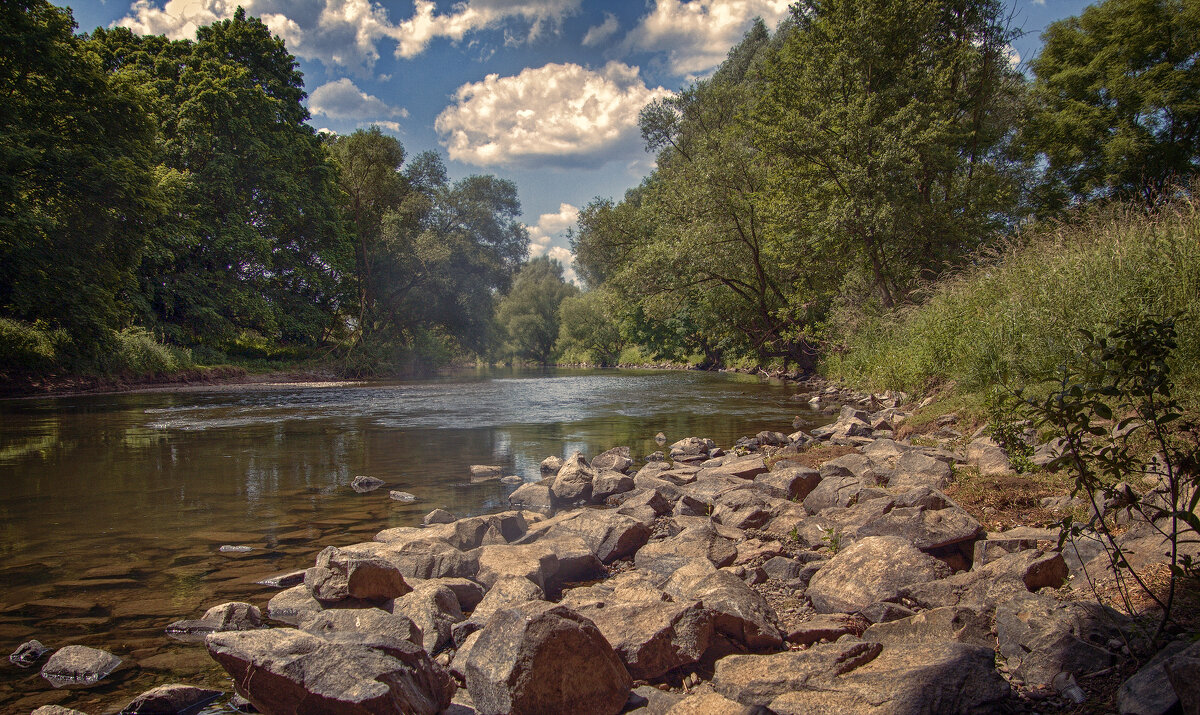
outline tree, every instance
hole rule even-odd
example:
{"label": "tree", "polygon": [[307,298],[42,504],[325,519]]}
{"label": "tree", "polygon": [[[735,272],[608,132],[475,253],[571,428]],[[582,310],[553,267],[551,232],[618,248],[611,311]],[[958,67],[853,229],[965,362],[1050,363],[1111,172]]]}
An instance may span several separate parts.
{"label": "tree", "polygon": [[1108,0],[1086,8],[1081,15],[1055,22],[1044,32],[1042,53],[1030,64],[1036,77],[1032,90],[1035,108],[1025,130],[1026,147],[1045,161],[1047,182],[1041,198],[1042,209],[1052,211],[1071,203],[1098,198],[1152,198],[1162,186],[1173,181],[1185,183],[1197,173],[1200,144],[1200,4],[1192,0]]}
{"label": "tree", "polygon": [[531,260],[522,267],[514,279],[511,291],[498,303],[497,321],[507,338],[508,350],[515,356],[541,364],[552,362],[559,333],[559,307],[563,300],[579,293],[578,288],[564,280],[563,267],[558,261],[543,256]]}
{"label": "tree", "polygon": [[121,297],[134,288],[134,271],[144,246],[146,228],[162,210],[158,182],[153,170],[154,124],[143,108],[145,97],[127,72],[106,73],[101,61],[73,34],[74,22],[69,10],[59,9],[41,0],[22,0],[0,4],[0,317],[42,322],[67,330],[78,356],[88,363],[97,360],[111,343],[112,329],[126,326],[130,317]]}
{"label": "tree", "polygon": [[272,36],[265,24],[239,10],[232,19],[199,28],[195,42],[136,36],[125,29],[97,30],[89,43],[108,65],[136,72],[157,96],[152,103],[161,131],[159,149],[163,172],[173,175],[173,203],[168,219],[155,229],[153,250],[147,252],[140,268],[145,316],[178,342],[224,347],[248,329],[274,340],[314,345],[327,333],[343,300],[342,278],[350,271],[352,251],[337,211],[334,170],[306,118],[302,76],[282,40]]}
{"label": "tree", "polygon": [[559,347],[563,350],[577,350],[588,353],[593,362],[603,367],[616,365],[625,343],[618,324],[613,318],[607,305],[613,298],[600,290],[594,290],[578,295],[566,297],[559,306],[559,320],[560,326]]}
{"label": "tree", "polygon": [[1020,83],[1007,58],[1008,33],[998,0],[803,0],[792,7],[792,29],[763,67],[765,82],[753,112],[756,143],[765,153],[780,158],[780,170],[771,175],[774,200],[795,230],[796,252],[815,252],[835,261],[847,256],[850,270],[864,270],[880,303],[891,308],[921,272],[963,255],[1009,223],[1016,198],[1016,172],[1007,155]]}

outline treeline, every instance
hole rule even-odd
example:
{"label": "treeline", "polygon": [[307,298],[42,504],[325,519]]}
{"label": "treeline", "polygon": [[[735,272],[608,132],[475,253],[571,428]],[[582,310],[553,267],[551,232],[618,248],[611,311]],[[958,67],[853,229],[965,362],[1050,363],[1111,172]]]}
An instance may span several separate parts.
{"label": "treeline", "polygon": [[573,247],[592,302],[603,305],[612,329],[654,355],[718,365],[740,360],[813,366],[817,356],[857,348],[888,331],[880,327],[929,294],[939,277],[985,261],[994,248],[1091,205],[1123,202],[1144,213],[1166,192],[1185,192],[1200,155],[1200,3],[1193,0],[1107,0],[1050,27],[1028,77],[1013,59],[1011,44],[1017,33],[998,0],[801,0],[773,34],[758,22],[713,75],[645,108],[640,117],[642,136],[656,156],[656,169],[618,202],[600,197],[582,209]]}
{"label": "treeline", "polygon": [[346,136],[318,135],[307,123],[302,76],[282,40],[240,9],[233,18],[198,29],[196,40],[174,41],[115,28],[77,36],[70,12],[40,0],[20,0],[0,5],[0,334],[0,372],[154,372],[235,358],[308,358],[325,355],[348,373],[365,374],[489,353],[495,343],[495,305],[529,250],[515,185],[491,176],[472,176],[452,183],[436,153],[407,157],[400,143],[372,128]]}

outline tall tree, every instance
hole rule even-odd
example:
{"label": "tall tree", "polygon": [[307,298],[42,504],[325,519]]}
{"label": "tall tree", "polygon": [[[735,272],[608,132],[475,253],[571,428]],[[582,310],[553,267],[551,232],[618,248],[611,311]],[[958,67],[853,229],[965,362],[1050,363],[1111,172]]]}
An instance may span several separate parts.
{"label": "tall tree", "polygon": [[560,328],[559,307],[563,300],[580,292],[575,286],[565,281],[563,267],[558,261],[542,256],[529,261],[516,274],[510,291],[499,303],[497,309],[497,321],[507,338],[507,344],[512,355],[541,364],[549,364],[553,359]]}
{"label": "tall tree", "polygon": [[1043,50],[1031,64],[1037,80],[1033,84],[1034,110],[1025,131],[1028,148],[1043,157],[1047,165],[1047,182],[1042,195],[1042,208],[1051,211],[1069,203],[1104,197],[1152,197],[1168,181],[1186,182],[1200,170],[1200,3],[1195,0],[1106,0],[1086,8],[1081,15],[1052,23],[1043,35]]}
{"label": "tall tree", "polygon": [[121,297],[134,287],[134,270],[144,245],[146,228],[161,210],[157,181],[153,171],[154,125],[142,107],[145,97],[127,72],[107,73],[100,59],[73,34],[74,22],[69,10],[59,9],[42,0],[17,0],[0,4],[0,316],[47,323],[67,330],[80,357],[93,360],[108,346],[112,329],[126,325],[129,318]]}
{"label": "tall tree", "polygon": [[159,228],[159,239],[142,264],[143,292],[149,313],[178,341],[224,346],[245,329],[285,342],[314,343],[328,330],[342,297],[340,281],[348,271],[352,254],[336,210],[334,172],[306,118],[302,76],[282,40],[273,36],[263,23],[239,9],[233,18],[199,28],[195,42],[136,37],[126,29],[96,30],[91,43],[111,66],[136,68],[160,97],[154,104],[161,128],[161,159],[165,170],[176,172],[175,204],[169,221]]}
{"label": "tall tree", "polygon": [[797,231],[798,251],[845,254],[866,271],[878,299],[889,308],[920,272],[963,253],[1002,227],[1017,196],[1005,146],[1011,137],[1019,79],[1008,63],[1006,30],[999,0],[803,0],[792,7],[793,29],[764,68],[766,82],[754,113],[758,146],[787,163],[772,178],[777,201]]}

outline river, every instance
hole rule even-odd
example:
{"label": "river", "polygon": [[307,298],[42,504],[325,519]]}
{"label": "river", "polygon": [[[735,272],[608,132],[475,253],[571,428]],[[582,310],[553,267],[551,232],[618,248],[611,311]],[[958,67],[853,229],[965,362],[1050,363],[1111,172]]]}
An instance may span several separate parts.
{"label": "river", "polygon": [[[74,643],[105,649],[124,659],[123,667],[91,690],[55,690],[32,669],[0,665],[0,712],[23,712],[53,702],[92,713],[116,711],[136,693],[167,681],[204,684],[230,691],[231,686],[200,644],[178,643],[163,635],[163,627],[176,619],[197,618],[211,605],[241,599],[263,607],[274,591],[253,583],[268,576],[309,566],[320,547],[368,540],[383,528],[418,525],[423,515],[437,506],[461,517],[503,509],[512,485],[469,483],[470,464],[494,464],[531,482],[539,479],[539,464],[547,455],[596,454],[615,445],[628,445],[637,459],[660,448],[652,439],[661,430],[672,441],[695,434],[724,445],[764,429],[789,432],[794,415],[820,422],[803,401],[789,400],[797,388],[744,375],[673,371],[470,371],[429,380],[318,385],[244,385],[82,397],[0,401],[0,647],[5,655],[32,637],[53,648]],[[387,487],[361,495],[348,486],[357,474],[381,478]],[[389,499],[390,488],[417,494],[418,503],[404,504]],[[251,547],[247,552],[221,552],[221,546]]]}

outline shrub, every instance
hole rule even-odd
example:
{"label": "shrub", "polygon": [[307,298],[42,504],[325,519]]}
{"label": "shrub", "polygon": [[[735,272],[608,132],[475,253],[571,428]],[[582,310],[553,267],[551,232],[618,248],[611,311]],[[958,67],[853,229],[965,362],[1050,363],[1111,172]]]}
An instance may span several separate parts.
{"label": "shrub", "polygon": [[44,372],[56,368],[60,361],[60,346],[65,345],[69,340],[65,332],[60,330],[52,331],[41,326],[4,318],[0,318],[0,370],[12,371]]}

